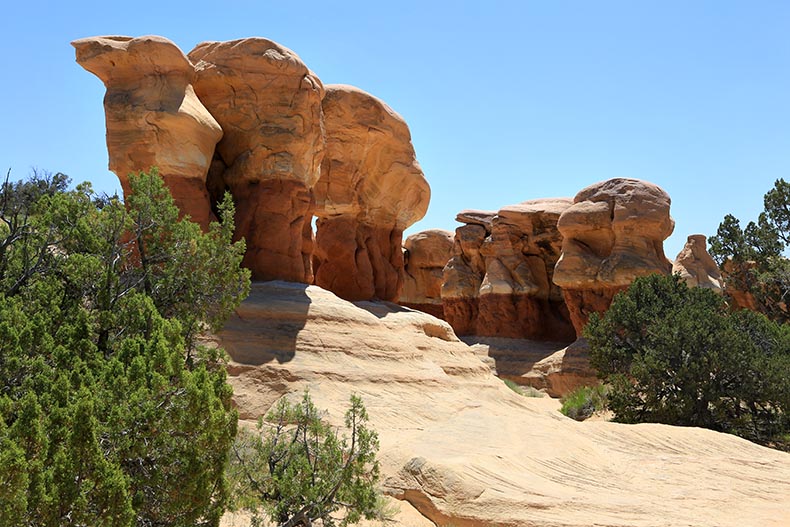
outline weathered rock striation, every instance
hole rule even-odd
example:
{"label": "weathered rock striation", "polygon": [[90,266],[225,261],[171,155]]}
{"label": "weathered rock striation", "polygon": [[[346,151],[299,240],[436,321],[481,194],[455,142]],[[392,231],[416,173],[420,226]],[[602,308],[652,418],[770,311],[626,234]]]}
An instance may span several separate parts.
{"label": "weathered rock striation", "polygon": [[502,208],[495,214],[478,211],[464,211],[455,218],[468,224],[457,229],[455,253],[445,269],[442,293],[446,317],[458,334],[513,338],[568,341],[575,335],[560,289],[552,281],[555,265],[559,257],[562,239],[556,226],[561,213],[572,205],[570,198],[548,198],[528,201]]}
{"label": "weathered rock striation", "polygon": [[479,308],[479,294],[486,267],[481,251],[482,245],[490,234],[495,212],[472,210],[465,210],[456,215],[456,221],[466,223],[456,229],[454,244],[453,255],[444,268],[441,295],[445,319],[453,328],[458,335],[475,335]]}
{"label": "weathered rock striation", "polygon": [[445,318],[442,304],[441,291],[443,279],[443,269],[453,254],[454,238],[451,232],[440,229],[432,229],[413,234],[407,237],[404,243],[404,273],[403,288],[398,303],[430,314],[440,318]]}
{"label": "weathered rock striation", "polygon": [[308,283],[312,281],[312,189],[318,179],[324,150],[324,136],[321,117],[321,101],[324,95],[324,86],[293,51],[264,38],[249,38],[224,42],[203,42],[188,54],[196,67],[195,92],[224,130],[208,179],[208,186],[215,200],[228,188],[236,203],[236,236],[246,238],[247,250],[243,264],[251,269],[254,280],[282,279]]}
{"label": "weathered rock striation", "polygon": [[563,238],[561,256],[556,265],[553,280],[561,288],[576,331],[580,334],[591,313],[606,311],[616,293],[628,287],[636,277],[653,273],[670,274],[672,264],[664,255],[663,242],[673,231],[674,223],[669,214],[670,198],[664,190],[654,184],[639,180],[618,178],[594,184],[582,190],[575,196],[573,205],[562,213],[557,224]]}
{"label": "weathered rock striation", "polygon": [[101,79],[107,89],[104,101],[109,168],[118,176],[125,194],[129,192],[128,175],[157,167],[181,212],[206,229],[211,218],[211,209],[205,182],[216,144],[222,136],[222,129],[198,98],[193,88],[194,67],[189,60],[173,42],[158,36],[129,37],[123,36],[87,37],[73,41],[77,63]]}
{"label": "weathered rock striation", "polygon": [[476,335],[564,341],[573,340],[574,333],[561,291],[553,282],[554,267],[560,256],[562,239],[557,227],[558,218],[573,202],[568,198],[547,198],[528,201],[500,209],[492,221],[491,234],[482,245],[480,252],[485,260],[486,271],[480,287],[478,318],[476,324]]}
{"label": "weathered rock striation", "polygon": [[714,290],[719,293],[723,293],[723,280],[717,264],[707,251],[707,237],[701,234],[688,236],[686,244],[677,256],[672,267],[672,274],[679,274],[690,287],[700,287]]}
{"label": "weathered rock striation", "polygon": [[379,99],[354,87],[342,85],[329,85],[322,105],[326,136],[326,151],[321,168],[321,176],[315,186],[316,215],[315,266],[315,283],[349,300],[377,299],[396,301],[400,292],[403,267],[402,231],[423,217],[430,199],[430,189],[416,160],[408,127],[401,117]]}
{"label": "weathered rock striation", "polygon": [[[492,375],[475,354],[455,337],[449,325],[431,316],[387,303],[347,302],[315,286],[280,282],[254,283],[251,294],[225,326],[220,339],[230,355],[229,378],[241,418],[252,424],[282,396],[298,398],[307,386],[318,408],[329,410],[328,419],[340,424],[351,393],[361,395],[381,443],[379,456],[384,492],[410,503],[438,525],[511,527],[517,525],[578,527],[596,525],[619,527],[661,527],[669,525],[693,525],[698,527],[785,526],[790,518],[790,454],[761,447],[730,435],[694,428],[652,424],[626,425],[604,422],[578,423],[559,414],[555,400],[518,396]],[[413,527],[407,518],[400,525]]]}
{"label": "weathered rock striation", "polygon": [[596,371],[589,363],[589,349],[585,339],[578,339],[572,343],[511,338],[476,336],[461,337],[498,378],[511,381],[518,385],[534,388],[554,398],[560,398],[583,386],[593,386],[599,383]]}

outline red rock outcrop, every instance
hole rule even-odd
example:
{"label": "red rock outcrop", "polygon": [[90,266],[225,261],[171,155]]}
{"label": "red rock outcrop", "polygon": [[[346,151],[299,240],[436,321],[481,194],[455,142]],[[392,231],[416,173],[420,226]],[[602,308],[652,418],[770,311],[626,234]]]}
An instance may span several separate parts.
{"label": "red rock outcrop", "polygon": [[399,304],[425,312],[440,318],[444,318],[441,294],[443,278],[443,269],[453,254],[454,240],[452,232],[440,229],[431,229],[408,236],[404,242],[404,274],[403,287],[399,300]]}
{"label": "red rock outcrop", "polygon": [[707,251],[707,237],[701,234],[688,236],[686,244],[677,256],[672,268],[672,273],[680,275],[690,287],[699,287],[711,289],[719,293],[723,293],[723,282],[721,273],[716,263]]}
{"label": "red rock outcrop", "polygon": [[416,160],[408,127],[402,118],[379,99],[354,87],[342,85],[327,86],[323,106],[324,124],[326,131],[326,151],[321,168],[321,176],[315,187],[316,208],[315,283],[348,300],[378,299],[396,301],[400,292],[403,267],[402,231],[425,215],[430,197],[430,189]]}
{"label": "red rock outcrop", "polygon": [[554,267],[560,255],[562,238],[557,229],[557,222],[562,212],[572,205],[570,198],[548,198],[528,201],[500,209],[492,221],[491,234],[482,245],[480,252],[485,260],[486,271],[480,287],[476,335],[563,341],[573,340],[575,334],[559,287],[552,282]]}
{"label": "red rock outcrop", "polygon": [[486,267],[481,251],[482,245],[491,232],[491,226],[495,213],[486,211],[466,210],[456,215],[456,221],[466,224],[457,228],[454,241],[453,255],[444,268],[441,294],[445,319],[453,328],[458,335],[475,335],[478,315],[479,294]]}
{"label": "red rock outcrop", "polygon": [[109,159],[109,168],[118,176],[125,194],[129,192],[128,175],[157,167],[181,212],[206,229],[211,218],[211,210],[205,182],[216,144],[222,136],[222,129],[195,94],[193,87],[194,66],[174,43],[162,37],[146,36],[136,38],[121,36],[79,38],[71,43],[76,48],[76,60],[81,66],[101,79],[107,89],[104,101]]}
{"label": "red rock outcrop", "polygon": [[319,176],[324,147],[324,138],[321,116],[321,101],[324,95],[323,85],[294,52],[262,37],[223,42],[203,42],[188,54],[196,69],[195,90],[199,98],[221,125],[226,134],[217,146],[217,153],[207,183],[212,193],[219,194],[226,189],[230,190],[236,205],[236,236],[246,238],[247,250],[243,264],[251,269],[254,280],[280,279],[308,283],[312,281],[312,189]]}
{"label": "red rock outcrop", "polygon": [[592,312],[605,312],[616,293],[628,287],[636,277],[653,273],[670,274],[672,264],[664,255],[663,242],[673,231],[674,223],[669,214],[671,200],[665,191],[652,183],[633,179],[618,178],[594,184],[580,191],[574,199],[574,204],[563,212],[558,221],[558,228],[563,238],[561,256],[556,265],[553,280],[561,288],[576,331],[579,335]]}
{"label": "red rock outcrop", "polygon": [[573,203],[569,198],[550,198],[529,201],[505,207],[494,214],[481,211],[463,211],[456,219],[468,224],[457,229],[455,252],[445,269],[442,296],[446,318],[459,335],[468,335],[565,341],[572,340],[575,335],[560,289],[552,281],[555,265],[560,255],[561,239],[557,226],[559,215]]}

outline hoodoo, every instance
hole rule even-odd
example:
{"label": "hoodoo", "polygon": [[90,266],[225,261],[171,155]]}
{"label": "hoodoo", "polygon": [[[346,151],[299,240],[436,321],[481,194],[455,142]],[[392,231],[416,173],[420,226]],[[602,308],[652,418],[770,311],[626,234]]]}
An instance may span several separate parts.
{"label": "hoodoo", "polygon": [[208,187],[216,199],[228,188],[236,204],[236,236],[246,238],[247,251],[243,264],[251,269],[254,280],[279,279],[310,283],[312,279],[312,188],[318,179],[325,145],[321,117],[321,100],[324,94],[323,85],[294,52],[262,37],[223,42],[203,42],[188,54],[196,66],[195,92],[226,132],[218,145],[208,180]]}
{"label": "hoodoo", "polygon": [[582,190],[575,196],[573,205],[563,212],[558,221],[558,227],[562,237],[562,254],[556,265],[553,279],[555,284],[561,287],[576,331],[580,334],[591,313],[606,311],[616,293],[628,287],[636,277],[654,273],[670,274],[672,265],[663,252],[663,242],[674,230],[674,222],[670,216],[670,198],[664,190],[654,184],[639,180],[617,178],[594,184]]}
{"label": "hoodoo", "polygon": [[223,135],[220,126],[198,98],[193,88],[194,69],[192,63],[172,41],[158,36],[128,37],[122,36],[87,37],[73,41],[77,63],[101,79],[107,89],[104,101],[109,167],[120,180],[124,193],[129,193],[128,175],[157,166],[181,212],[206,229],[211,218],[211,210],[205,182],[216,144]]}
{"label": "hoodoo", "polygon": [[315,283],[349,300],[377,299],[395,301],[399,296],[403,272],[402,232],[425,215],[430,198],[430,189],[415,156],[408,127],[403,119],[379,99],[354,87],[342,85],[329,85],[323,103],[323,113],[327,139],[326,152],[321,169],[321,177],[315,187],[317,225],[315,259],[317,269]]}

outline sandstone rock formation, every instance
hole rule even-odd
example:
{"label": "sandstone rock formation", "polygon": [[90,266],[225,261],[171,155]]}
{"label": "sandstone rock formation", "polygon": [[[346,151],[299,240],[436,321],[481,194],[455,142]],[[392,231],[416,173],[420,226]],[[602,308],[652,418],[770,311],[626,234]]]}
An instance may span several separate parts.
{"label": "sandstone rock formation", "polygon": [[670,198],[664,190],[654,184],[638,180],[618,178],[594,184],[582,190],[575,196],[573,205],[562,213],[557,226],[563,238],[561,256],[556,265],[553,280],[555,284],[561,287],[576,331],[580,334],[591,313],[606,311],[615,293],[628,287],[636,277],[653,273],[669,274],[672,265],[664,255],[663,242],[673,231],[674,223],[669,214]]}
{"label": "sandstone rock formation", "polygon": [[717,264],[707,251],[707,239],[703,234],[689,235],[686,244],[677,256],[672,268],[672,273],[680,275],[690,287],[699,287],[711,289],[722,294],[723,280]]}
{"label": "sandstone rock formation", "polygon": [[217,195],[229,188],[236,205],[236,236],[246,238],[247,250],[243,264],[251,269],[254,280],[282,279],[300,282],[312,282],[312,188],[318,179],[323,155],[324,139],[321,117],[321,103],[324,93],[322,84],[293,51],[261,37],[223,42],[203,42],[188,54],[196,67],[195,92],[226,132],[218,146],[207,186]]}
{"label": "sandstone rock formation", "polygon": [[430,197],[430,189],[416,160],[408,127],[401,117],[379,99],[354,87],[342,85],[326,86],[326,96],[323,101],[324,124],[326,131],[326,152],[315,189],[317,223],[315,254],[316,270],[315,283],[349,300],[377,299],[396,301],[400,291],[403,265],[402,244],[402,231],[425,215]]}
{"label": "sandstone rock formation", "polygon": [[149,36],[135,38],[119,36],[81,38],[71,43],[76,48],[76,60],[81,66],[101,79],[107,89],[104,101],[109,159],[109,168],[118,176],[125,194],[129,192],[128,175],[158,167],[180,210],[206,229],[212,214],[205,182],[215,146],[222,136],[221,127],[197,98],[192,84],[194,73],[193,65],[175,44],[163,37]]}
{"label": "sandstone rock formation", "polygon": [[456,215],[456,220],[466,224],[456,229],[453,254],[443,272],[443,279],[441,294],[445,318],[450,324],[458,335],[475,335],[479,309],[479,292],[486,269],[484,258],[481,253],[482,245],[491,233],[492,223],[495,213],[486,211],[466,210]]}
{"label": "sandstone rock formation", "polygon": [[557,228],[558,217],[573,203],[567,198],[547,198],[528,201],[500,209],[492,221],[491,234],[484,242],[480,251],[485,260],[486,271],[481,284],[479,298],[479,311],[476,327],[476,334],[484,336],[560,340],[573,340],[574,333],[561,291],[552,281],[555,263],[559,260],[562,239]]}
{"label": "sandstone rock formation", "polygon": [[539,390],[554,398],[560,398],[583,386],[593,386],[599,383],[596,372],[589,363],[589,349],[584,339],[579,339],[569,345],[565,343],[510,338],[473,336],[462,338],[497,377]]}
{"label": "sandstone rock formation", "polygon": [[554,267],[560,255],[561,237],[557,228],[557,222],[562,212],[571,206],[571,200],[565,197],[532,200],[502,208],[494,215],[478,211],[463,211],[456,219],[468,223],[457,230],[455,254],[445,269],[445,283],[442,294],[447,318],[458,334],[548,340],[573,340],[574,333],[560,288],[552,282]]}
{"label": "sandstone rock formation", "polygon": [[404,242],[404,284],[398,303],[433,315],[439,318],[444,318],[442,304],[441,291],[443,279],[443,269],[452,256],[454,244],[454,238],[451,232],[440,229],[431,229],[410,235]]}
{"label": "sandstone rock formation", "polygon": [[[108,89],[105,103],[110,164],[128,194],[127,174],[157,166],[181,211],[206,228],[221,197],[229,190],[236,204],[236,238],[245,237],[248,248],[242,264],[251,269],[253,280],[281,279],[323,285],[345,298],[397,300],[403,271],[402,232],[425,214],[431,192],[417,162],[406,122],[382,101],[354,87],[334,85],[326,93],[321,82],[291,50],[263,38],[201,43],[186,56],[171,42],[160,37],[97,37],[74,41],[78,62],[103,80]],[[313,209],[318,217],[316,235],[312,230]]]}
{"label": "sandstone rock formation", "polygon": [[[559,414],[555,400],[527,398],[515,394],[494,377],[470,349],[456,338],[447,324],[428,315],[385,303],[358,302],[355,306],[318,287],[280,282],[254,284],[251,294],[228,323],[220,338],[232,358],[228,372],[241,418],[252,423],[282,396],[298,397],[307,386],[318,408],[329,409],[328,418],[339,424],[351,393],[362,396],[381,444],[379,456],[385,493],[410,503],[438,525],[511,527],[516,525],[577,527],[593,525],[640,527],[691,525],[698,527],[786,526],[790,517],[790,455],[752,444],[733,436],[700,429],[650,424],[633,426],[602,422],[578,423]],[[402,527],[415,525],[405,520]]]}

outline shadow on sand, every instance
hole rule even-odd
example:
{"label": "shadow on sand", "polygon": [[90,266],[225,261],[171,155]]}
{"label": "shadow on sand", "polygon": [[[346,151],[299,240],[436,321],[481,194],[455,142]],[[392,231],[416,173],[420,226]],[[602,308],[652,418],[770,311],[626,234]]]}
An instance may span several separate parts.
{"label": "shadow on sand", "polygon": [[291,361],[295,355],[299,334],[306,324],[312,299],[307,295],[307,284],[279,281],[253,282],[249,295],[229,319],[220,333],[221,343],[234,362],[256,366],[274,361],[282,363]]}

